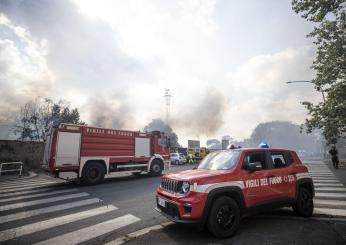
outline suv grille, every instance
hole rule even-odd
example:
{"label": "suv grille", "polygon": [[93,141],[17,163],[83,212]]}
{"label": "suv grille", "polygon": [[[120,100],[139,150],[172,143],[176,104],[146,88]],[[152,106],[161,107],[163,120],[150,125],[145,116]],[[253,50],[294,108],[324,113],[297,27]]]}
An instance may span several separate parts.
{"label": "suv grille", "polygon": [[166,178],[162,178],[160,188],[168,192],[178,194],[180,192],[181,186],[181,181]]}

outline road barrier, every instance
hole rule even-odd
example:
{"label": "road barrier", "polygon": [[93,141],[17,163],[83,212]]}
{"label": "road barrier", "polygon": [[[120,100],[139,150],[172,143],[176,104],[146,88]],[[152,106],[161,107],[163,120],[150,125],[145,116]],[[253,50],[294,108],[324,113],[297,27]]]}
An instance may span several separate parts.
{"label": "road barrier", "polygon": [[[19,171],[19,175],[20,177],[22,173],[23,163],[21,162],[9,162],[5,163],[0,163],[0,176],[1,176],[3,172],[10,172]],[[4,164],[5,165],[19,165],[20,167],[16,169],[3,169]]]}

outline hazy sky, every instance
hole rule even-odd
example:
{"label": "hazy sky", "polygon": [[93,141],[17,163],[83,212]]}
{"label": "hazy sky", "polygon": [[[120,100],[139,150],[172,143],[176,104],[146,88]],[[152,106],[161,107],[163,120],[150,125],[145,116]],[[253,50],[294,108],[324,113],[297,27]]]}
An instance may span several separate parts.
{"label": "hazy sky", "polygon": [[228,134],[237,139],[247,138],[258,123],[274,120],[285,120],[302,123],[307,114],[300,101],[321,99],[321,95],[314,92],[311,84],[284,84],[289,80],[309,80],[314,76],[310,68],[315,52],[312,41],[305,36],[312,30],[312,25],[293,12],[289,1],[279,0],[253,1],[213,0],[185,0],[181,1],[161,0],[132,1],[80,0],[0,0],[0,124],[8,125],[21,104],[37,96],[46,96],[56,99],[62,98],[70,101],[73,107],[78,107],[84,120],[90,124],[131,129],[142,129],[152,118],[165,117],[165,102],[163,97],[165,88],[171,89],[171,124],[184,146],[190,138],[203,140]]}

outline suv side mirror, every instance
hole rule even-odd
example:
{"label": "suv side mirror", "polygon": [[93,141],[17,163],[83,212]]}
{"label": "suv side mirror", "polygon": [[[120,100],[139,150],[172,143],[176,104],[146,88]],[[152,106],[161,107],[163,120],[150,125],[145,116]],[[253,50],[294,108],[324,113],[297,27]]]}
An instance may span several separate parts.
{"label": "suv side mirror", "polygon": [[251,172],[251,173],[255,171],[262,170],[262,163],[260,162],[252,162],[248,164],[246,169]]}

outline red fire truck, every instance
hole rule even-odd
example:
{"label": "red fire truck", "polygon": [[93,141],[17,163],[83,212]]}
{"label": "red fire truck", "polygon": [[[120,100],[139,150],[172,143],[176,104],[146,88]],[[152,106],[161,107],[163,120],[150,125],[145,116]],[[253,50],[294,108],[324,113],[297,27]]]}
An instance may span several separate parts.
{"label": "red fire truck", "polygon": [[61,124],[57,127],[51,127],[46,137],[42,167],[46,170],[51,173],[56,177],[60,177],[61,172],[73,172],[77,174],[77,179],[87,184],[95,184],[101,182],[105,176],[109,175],[114,172],[129,171],[136,175],[145,172],[152,176],[159,176],[167,165],[169,166],[169,140],[163,133],[156,131],[149,133],[134,131],[100,128],[81,125],[65,124]]}

